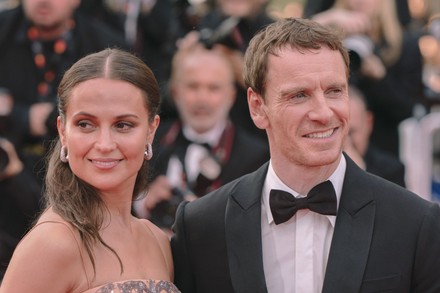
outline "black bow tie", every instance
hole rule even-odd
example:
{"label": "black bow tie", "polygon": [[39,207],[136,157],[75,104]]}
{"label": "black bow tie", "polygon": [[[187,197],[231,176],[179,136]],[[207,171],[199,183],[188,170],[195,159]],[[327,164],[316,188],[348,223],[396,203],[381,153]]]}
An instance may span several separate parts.
{"label": "black bow tie", "polygon": [[336,215],[337,209],[336,195],[332,183],[329,181],[325,181],[315,186],[305,198],[296,198],[288,192],[280,190],[272,189],[270,192],[270,206],[274,221],[277,225],[288,220],[300,209],[308,209],[315,212],[326,215]]}

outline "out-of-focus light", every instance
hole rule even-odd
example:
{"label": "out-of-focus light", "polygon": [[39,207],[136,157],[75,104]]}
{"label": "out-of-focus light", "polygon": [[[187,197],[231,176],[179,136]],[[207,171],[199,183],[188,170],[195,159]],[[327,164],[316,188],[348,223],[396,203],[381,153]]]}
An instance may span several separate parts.
{"label": "out-of-focus light", "polygon": [[408,0],[408,5],[410,13],[412,17],[413,18],[418,19],[423,18],[426,14],[426,5],[425,0]]}
{"label": "out-of-focus light", "polygon": [[419,40],[419,46],[421,53],[425,59],[430,59],[434,58],[439,51],[439,42],[434,36],[430,35],[425,35],[427,36],[422,36]]}

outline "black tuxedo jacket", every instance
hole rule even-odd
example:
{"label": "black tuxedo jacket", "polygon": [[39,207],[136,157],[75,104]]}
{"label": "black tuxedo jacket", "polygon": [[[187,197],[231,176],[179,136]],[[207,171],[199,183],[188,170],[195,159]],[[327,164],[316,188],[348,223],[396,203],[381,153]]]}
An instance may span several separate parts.
{"label": "black tuxedo jacket", "polygon": [[[440,209],[437,204],[431,203],[397,185],[362,170],[346,156],[347,166],[322,293],[378,292],[424,292],[440,292]],[[268,163],[258,170],[228,184],[206,196],[190,203],[185,202],[181,204],[177,212],[174,228],[175,233],[171,241],[175,270],[175,283],[183,293],[216,292],[267,292],[263,268],[261,226],[261,197],[262,187],[267,171]]]}

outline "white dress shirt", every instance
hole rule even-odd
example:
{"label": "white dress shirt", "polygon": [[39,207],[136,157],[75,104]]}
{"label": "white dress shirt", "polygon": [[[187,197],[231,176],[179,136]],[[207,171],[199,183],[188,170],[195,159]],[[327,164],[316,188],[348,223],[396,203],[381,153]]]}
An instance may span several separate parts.
{"label": "white dress shirt", "polygon": [[[195,180],[200,172],[200,166],[199,162],[209,154],[208,150],[204,147],[198,144],[190,144],[187,149],[185,156],[186,181],[192,182]],[[182,130],[185,137],[190,140],[201,144],[206,143],[212,146],[217,145],[226,126],[226,121],[223,121],[205,133],[199,134],[188,126],[184,126]],[[172,186],[181,186],[183,167],[177,156],[173,155],[170,159],[168,166],[166,175]]]}
{"label": "white dress shirt", "polygon": [[[329,252],[336,220],[336,216],[328,216],[319,214],[306,209],[300,210],[289,220],[277,226],[273,220],[269,203],[270,189],[278,189],[286,191],[297,197],[304,197],[285,185],[275,173],[270,162],[263,189],[262,200],[262,228],[263,262],[266,284],[269,293],[320,293],[322,289]],[[339,204],[346,167],[346,161],[342,155],[339,165],[333,174],[328,178],[333,184],[337,197],[337,206]]]}

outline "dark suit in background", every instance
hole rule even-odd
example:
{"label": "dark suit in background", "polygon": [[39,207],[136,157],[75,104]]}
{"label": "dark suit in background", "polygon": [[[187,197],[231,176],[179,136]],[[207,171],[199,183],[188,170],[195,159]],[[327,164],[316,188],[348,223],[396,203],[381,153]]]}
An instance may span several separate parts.
{"label": "dark suit in background", "polygon": [[5,272],[16,246],[28,230],[31,225],[38,215],[42,208],[42,197],[40,185],[31,174],[25,170],[18,175],[0,181],[0,260],[0,283]]}
{"label": "dark suit in background", "polygon": [[[258,138],[235,126],[230,122],[224,132],[222,137],[217,146],[215,146],[209,151],[219,164],[221,171],[217,177],[212,179],[199,180],[195,185],[189,186],[198,197],[202,197],[207,193],[243,175],[256,170],[269,158],[269,151],[266,143]],[[191,142],[186,139],[183,134],[180,121],[168,121],[160,125],[155,138],[155,143],[153,147],[155,154],[153,163],[154,177],[166,174],[171,157],[178,155],[184,158],[187,148]],[[170,201],[165,201],[158,205],[152,212],[151,220],[161,227],[170,228],[174,220],[174,214],[176,206],[184,199],[175,194],[172,201],[174,206],[170,206]],[[218,156],[225,153],[226,157],[221,158]],[[185,177],[184,173],[181,177]]]}
{"label": "dark suit in background", "polygon": [[366,171],[388,180],[397,184],[403,187],[406,187],[405,178],[405,166],[399,159],[392,155],[374,146],[370,145],[368,148],[364,158],[366,166]]}

